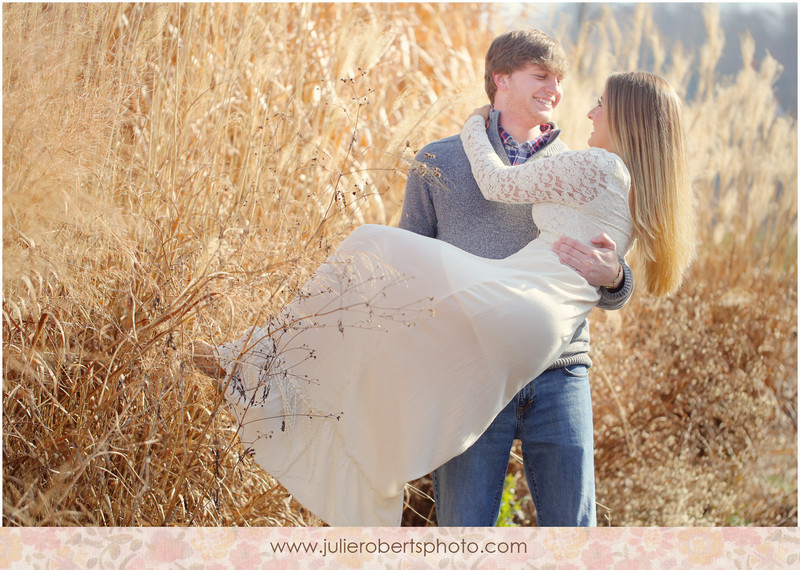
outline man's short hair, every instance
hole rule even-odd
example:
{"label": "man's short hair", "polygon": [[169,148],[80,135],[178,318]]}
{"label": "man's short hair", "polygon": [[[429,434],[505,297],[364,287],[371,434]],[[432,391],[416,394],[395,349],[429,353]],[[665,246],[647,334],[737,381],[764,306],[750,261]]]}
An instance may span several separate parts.
{"label": "man's short hair", "polygon": [[568,64],[565,52],[557,41],[543,32],[533,29],[512,30],[495,38],[486,54],[485,65],[485,88],[491,102],[494,103],[494,99],[497,88],[493,77],[495,73],[509,74],[530,64],[537,64],[564,77],[568,68]]}

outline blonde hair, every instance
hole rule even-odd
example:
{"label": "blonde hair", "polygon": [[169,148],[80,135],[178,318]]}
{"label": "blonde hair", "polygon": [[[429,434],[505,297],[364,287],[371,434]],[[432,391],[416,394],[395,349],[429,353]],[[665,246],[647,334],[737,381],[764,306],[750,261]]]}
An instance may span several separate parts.
{"label": "blonde hair", "polygon": [[694,256],[696,236],[695,213],[687,164],[686,137],[682,122],[681,102],[673,88],[660,75],[644,72],[628,72],[611,74],[606,83],[605,108],[610,139],[631,173],[631,210],[634,226],[633,236],[635,241],[631,254],[631,260],[648,293],[658,296],[668,295],[677,290]]}

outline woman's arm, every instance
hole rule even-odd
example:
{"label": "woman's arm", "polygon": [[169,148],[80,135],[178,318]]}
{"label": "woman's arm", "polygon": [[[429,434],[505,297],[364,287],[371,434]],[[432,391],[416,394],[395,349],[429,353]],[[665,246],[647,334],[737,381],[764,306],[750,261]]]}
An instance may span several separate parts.
{"label": "woman's arm", "polygon": [[545,201],[576,205],[586,204],[598,195],[599,189],[605,186],[609,171],[614,168],[613,160],[604,161],[602,154],[590,151],[571,151],[512,167],[504,165],[491,146],[485,128],[485,121],[480,114],[474,114],[466,122],[460,134],[464,149],[470,161],[473,174],[485,198],[490,200],[508,203],[531,203]]}

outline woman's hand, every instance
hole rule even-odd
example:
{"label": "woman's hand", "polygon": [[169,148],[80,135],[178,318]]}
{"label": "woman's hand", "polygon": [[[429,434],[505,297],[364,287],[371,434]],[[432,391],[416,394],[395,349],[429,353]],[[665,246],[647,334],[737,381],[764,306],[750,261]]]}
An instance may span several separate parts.
{"label": "woman's hand", "polygon": [[471,113],[470,118],[473,116],[481,116],[484,120],[488,127],[488,124],[490,111],[492,107],[490,104],[487,104],[477,108]]}

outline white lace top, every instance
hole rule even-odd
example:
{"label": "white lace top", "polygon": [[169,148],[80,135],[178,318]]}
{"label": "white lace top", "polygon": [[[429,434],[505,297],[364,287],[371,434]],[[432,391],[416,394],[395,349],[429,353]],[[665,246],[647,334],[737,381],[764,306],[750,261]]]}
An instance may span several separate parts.
{"label": "white lace top", "polygon": [[616,243],[618,253],[625,255],[631,246],[632,222],[628,202],[630,174],[620,157],[603,149],[595,148],[583,151],[569,151],[553,156],[530,160],[519,166],[504,165],[489,142],[483,118],[474,115],[466,122],[461,134],[463,145],[470,162],[473,174],[485,199],[508,203],[531,203],[533,218],[541,232],[539,239],[551,243],[563,235],[587,242],[604,232]]}

